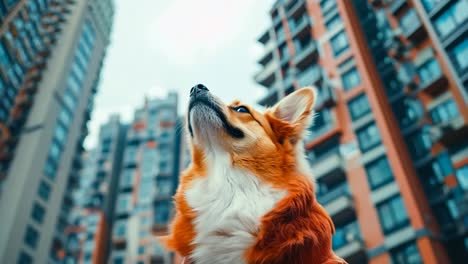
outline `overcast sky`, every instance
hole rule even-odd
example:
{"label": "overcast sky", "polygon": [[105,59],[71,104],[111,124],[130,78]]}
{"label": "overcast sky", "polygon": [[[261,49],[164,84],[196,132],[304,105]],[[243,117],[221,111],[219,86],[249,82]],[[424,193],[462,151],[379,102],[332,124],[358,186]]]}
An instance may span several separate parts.
{"label": "overcast sky", "polygon": [[260,67],[255,63],[262,53],[262,47],[255,41],[269,24],[268,12],[274,0],[262,0],[258,1],[248,0],[225,1],[215,0],[166,0],[162,1],[148,0],[116,0],[116,12],[111,40],[104,66],[100,85],[90,126],[91,132],[85,143],[88,148],[95,145],[99,127],[111,113],[120,113],[124,120],[131,120],[134,109],[142,105],[145,95],[153,96],[164,95],[169,90],[177,90],[180,96],[180,112],[185,111],[189,89],[197,83],[202,83],[227,102],[237,98],[251,104],[265,91],[253,82],[253,76]]}

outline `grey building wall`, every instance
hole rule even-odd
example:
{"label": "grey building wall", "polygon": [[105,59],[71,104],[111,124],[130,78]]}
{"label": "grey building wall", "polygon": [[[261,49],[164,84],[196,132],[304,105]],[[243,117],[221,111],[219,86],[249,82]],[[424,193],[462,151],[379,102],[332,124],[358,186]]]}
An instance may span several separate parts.
{"label": "grey building wall", "polygon": [[[63,230],[58,230],[61,218],[67,218],[61,214],[61,207],[76,152],[82,142],[82,132],[83,124],[87,121],[86,114],[89,110],[89,98],[93,96],[106,47],[109,41],[108,32],[100,29],[99,20],[90,11],[90,5],[95,5],[94,1],[75,1],[67,5],[69,12],[65,17],[57,35],[56,44],[53,48],[41,81],[38,85],[37,93],[26,121],[24,128],[19,136],[18,143],[6,178],[2,185],[2,194],[0,198],[0,207],[2,211],[2,223],[0,227],[0,263],[16,263],[20,258],[24,261],[32,260],[36,263],[47,263],[59,261],[58,257],[61,246],[55,241],[63,241]],[[67,93],[69,89],[67,82],[75,60],[74,56],[84,32],[85,24],[89,25],[94,32],[93,48],[86,66],[86,72],[82,80],[73,110],[73,118],[69,124],[66,137],[63,141],[54,177],[45,177],[45,166],[56,131],[57,125],[61,112],[68,100]],[[43,209],[44,218],[41,224],[31,218],[34,204],[39,204]],[[44,191],[44,186],[51,191],[46,199],[40,197],[39,190]],[[28,228],[36,229],[34,237],[26,237]],[[29,239],[35,245],[31,246],[24,242]]]}

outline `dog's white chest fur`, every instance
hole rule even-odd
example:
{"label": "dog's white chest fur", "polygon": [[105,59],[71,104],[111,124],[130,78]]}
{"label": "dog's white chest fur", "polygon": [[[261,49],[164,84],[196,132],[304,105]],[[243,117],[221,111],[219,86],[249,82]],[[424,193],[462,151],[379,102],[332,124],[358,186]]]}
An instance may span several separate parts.
{"label": "dog's white chest fur", "polygon": [[286,193],[282,190],[274,189],[266,184],[260,182],[258,178],[246,172],[229,167],[229,158],[218,155],[209,170],[209,175],[201,179],[196,180],[185,194],[187,202],[198,213],[194,224],[197,234],[194,242],[195,249],[191,257],[196,263],[245,263],[243,254],[255,241],[254,235],[258,229],[261,217],[273,209],[275,205]]}

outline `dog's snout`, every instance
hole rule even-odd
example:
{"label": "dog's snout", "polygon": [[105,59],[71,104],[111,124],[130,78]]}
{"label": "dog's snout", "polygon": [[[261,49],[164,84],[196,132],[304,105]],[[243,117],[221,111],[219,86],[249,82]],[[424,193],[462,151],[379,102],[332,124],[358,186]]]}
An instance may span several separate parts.
{"label": "dog's snout", "polygon": [[199,84],[195,85],[195,86],[191,88],[190,92],[190,96],[194,96],[202,92],[207,92],[209,91],[207,87],[202,84]]}

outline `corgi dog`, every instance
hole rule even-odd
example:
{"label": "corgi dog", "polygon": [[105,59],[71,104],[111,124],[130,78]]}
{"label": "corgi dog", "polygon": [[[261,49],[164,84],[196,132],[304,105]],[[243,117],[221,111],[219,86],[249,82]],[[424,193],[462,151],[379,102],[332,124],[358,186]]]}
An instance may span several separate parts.
{"label": "corgi dog", "polygon": [[312,178],[305,156],[302,138],[313,117],[313,106],[317,96],[314,88],[309,87],[298,90],[284,98],[273,107],[261,113],[237,100],[227,106],[216,97],[203,85],[199,84],[191,89],[188,113],[188,129],[192,151],[192,162],[188,169],[181,175],[180,184],[174,197],[176,212],[170,228],[170,234],[161,239],[167,248],[186,258],[184,263],[209,264],[231,263],[236,264],[256,264],[347,263],[342,259],[336,256],[332,250],[333,222],[322,206],[316,200]]}

